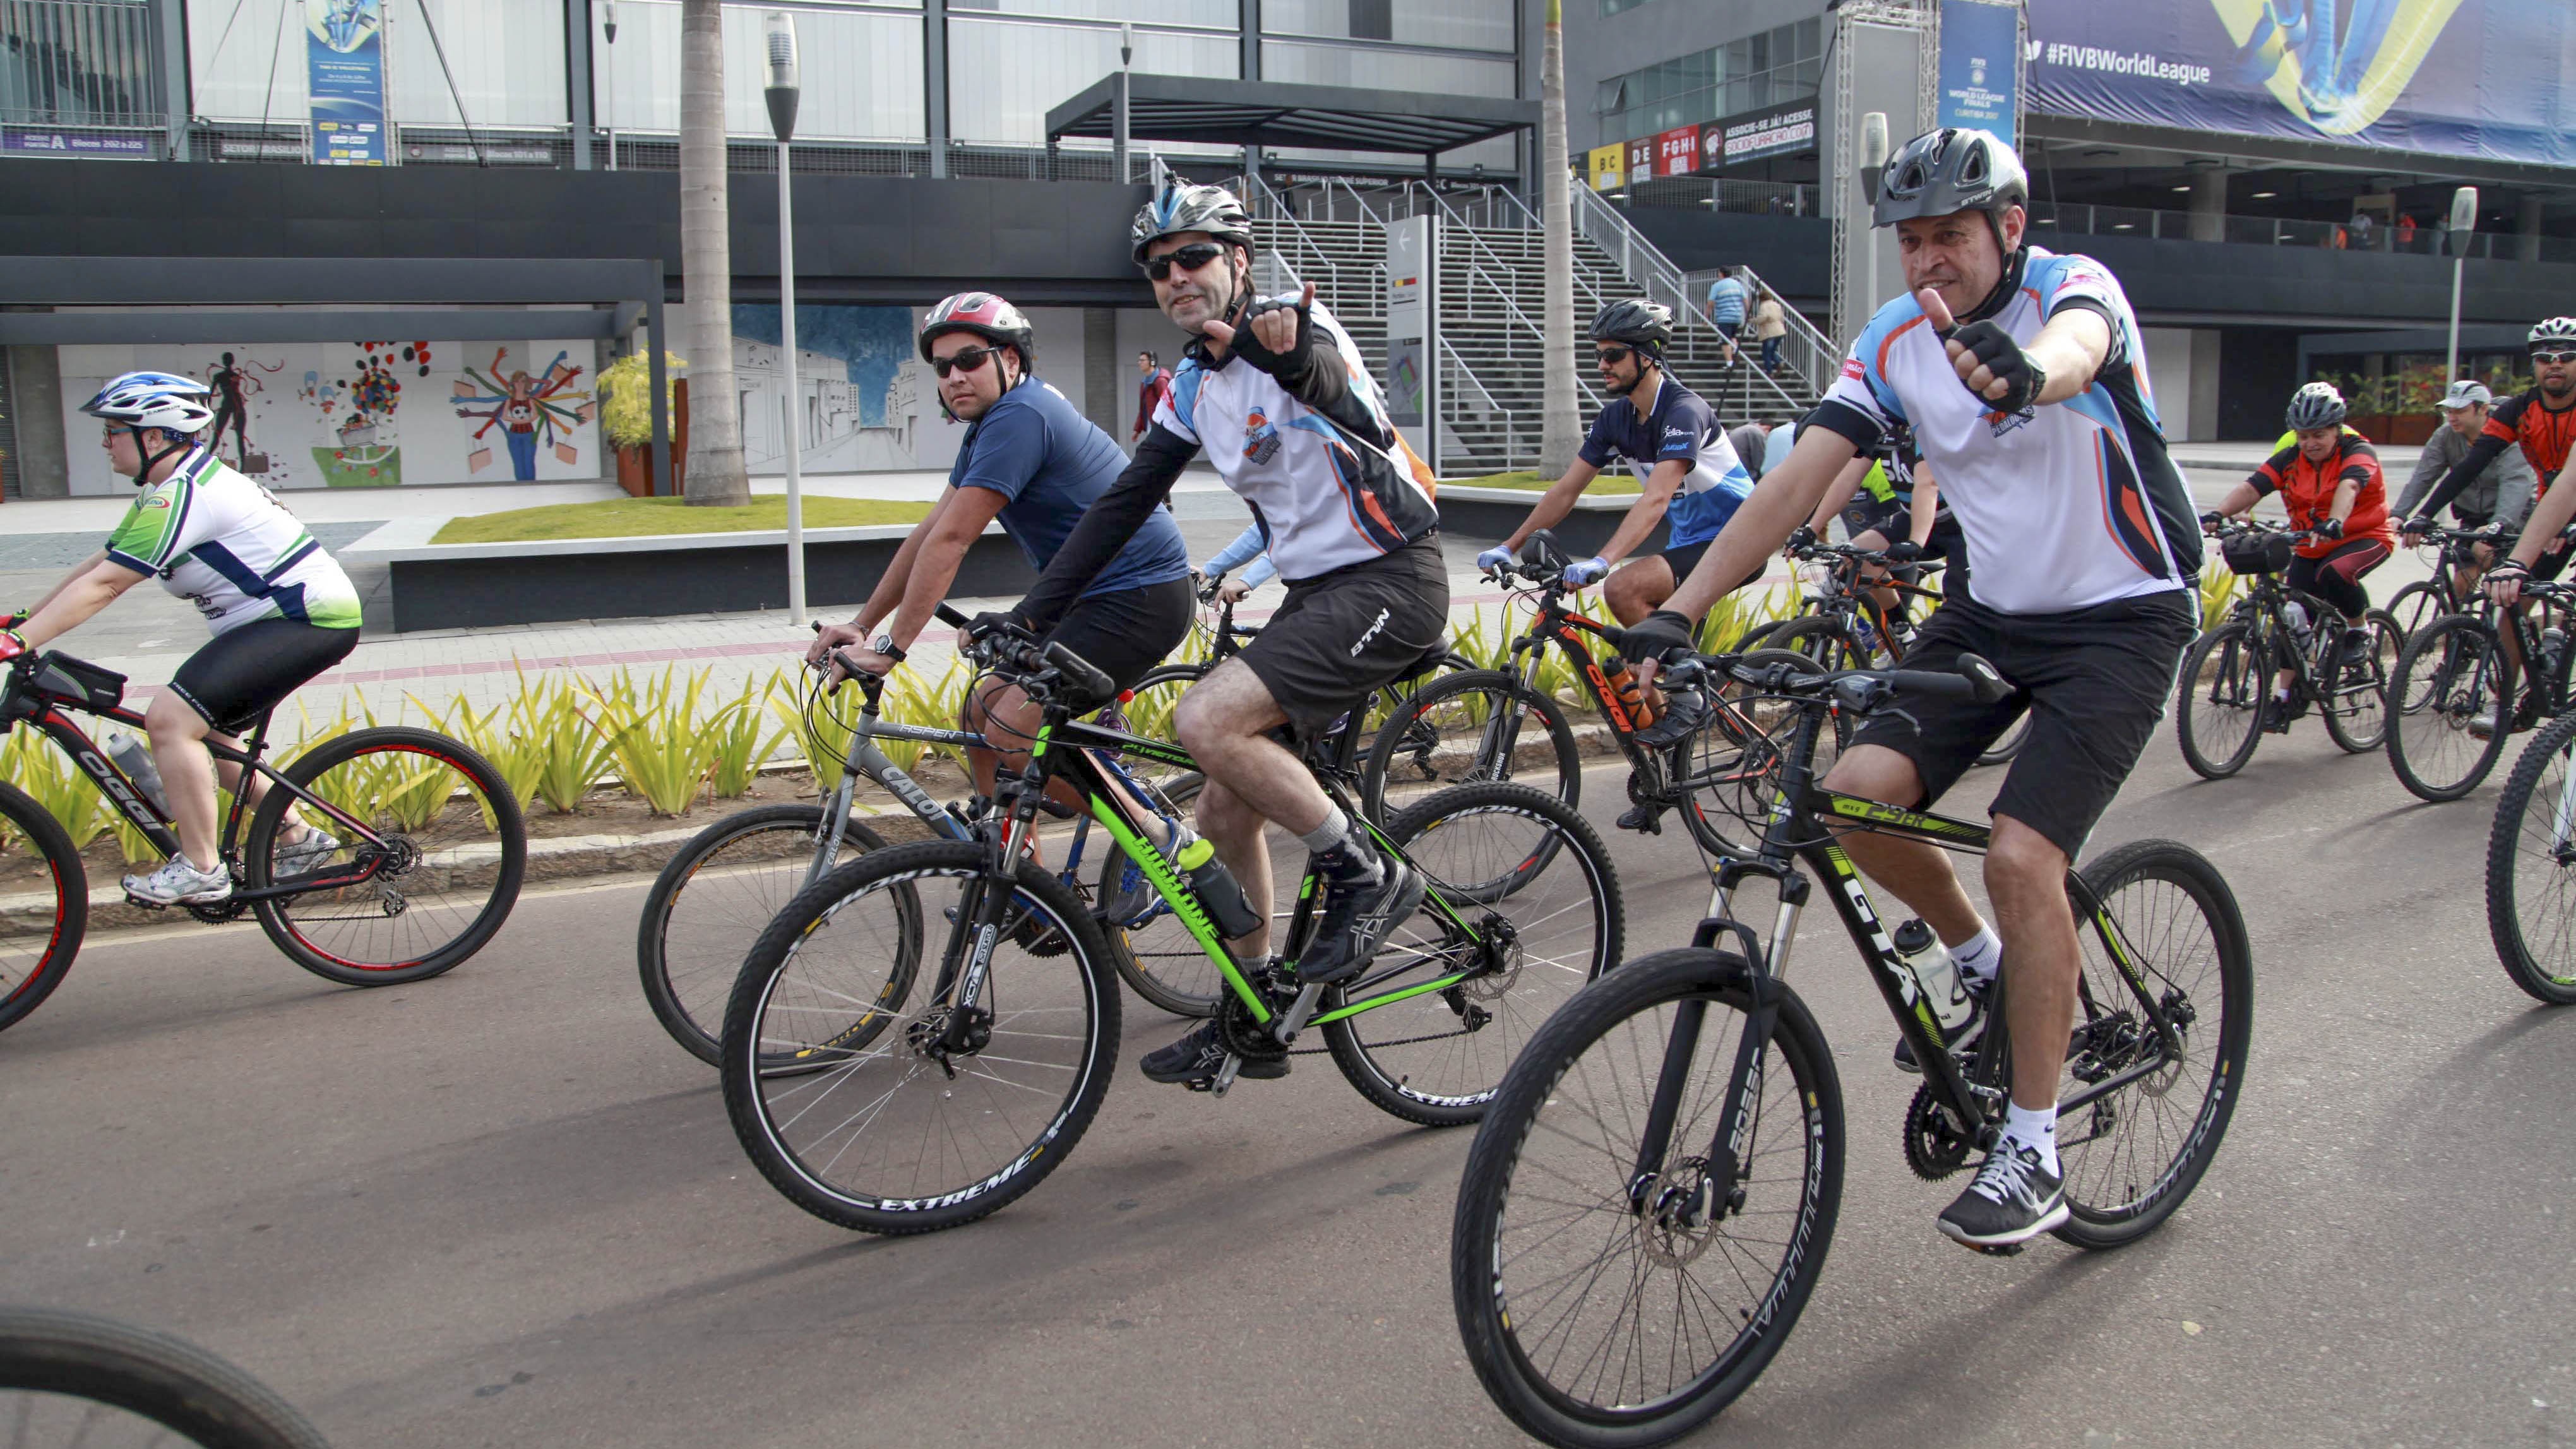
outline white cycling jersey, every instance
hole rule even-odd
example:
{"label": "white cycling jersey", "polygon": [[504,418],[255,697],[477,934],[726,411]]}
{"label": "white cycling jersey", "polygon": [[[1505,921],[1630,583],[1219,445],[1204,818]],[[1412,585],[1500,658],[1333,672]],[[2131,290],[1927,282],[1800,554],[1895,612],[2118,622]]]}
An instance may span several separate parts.
{"label": "white cycling jersey", "polygon": [[1883,305],[1865,327],[1811,421],[1832,428],[1868,452],[1892,426],[1907,424],[1966,540],[1971,597],[1980,605],[2008,614],[2056,613],[2187,587],[2202,564],[2201,544],[2188,491],[2172,462],[2154,410],[2139,325],[2117,281],[2093,259],[2027,247],[2019,289],[1993,320],[2025,346],[2060,307],[2094,310],[2111,325],[2112,348],[2088,389],[2063,402],[2003,415],[1967,391],[1913,295]]}
{"label": "white cycling jersey", "polygon": [[261,485],[226,466],[202,443],[161,483],[141,492],[105,547],[108,559],[137,572],[159,576],[165,590],[196,605],[216,634],[265,618],[282,617],[325,627],[359,628],[362,613],[357,592],[345,573],[292,514]]}

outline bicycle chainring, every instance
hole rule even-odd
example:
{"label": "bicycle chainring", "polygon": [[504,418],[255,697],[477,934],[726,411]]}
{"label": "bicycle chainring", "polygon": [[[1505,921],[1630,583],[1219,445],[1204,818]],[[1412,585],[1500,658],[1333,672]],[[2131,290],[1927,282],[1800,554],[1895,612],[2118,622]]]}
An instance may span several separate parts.
{"label": "bicycle chainring", "polygon": [[1235,992],[1225,990],[1215,1020],[1221,1040],[1227,1050],[1247,1061],[1266,1061],[1282,1059],[1287,1055],[1287,1048],[1271,1035],[1269,1027],[1253,1019],[1250,1007]]}
{"label": "bicycle chainring", "polygon": [[1960,1132],[1946,1107],[1937,1100],[1930,1082],[1919,1085],[1906,1113],[1904,1128],[1904,1154],[1908,1167],[1922,1180],[1939,1181],[1963,1170],[1974,1144],[1973,1135]]}

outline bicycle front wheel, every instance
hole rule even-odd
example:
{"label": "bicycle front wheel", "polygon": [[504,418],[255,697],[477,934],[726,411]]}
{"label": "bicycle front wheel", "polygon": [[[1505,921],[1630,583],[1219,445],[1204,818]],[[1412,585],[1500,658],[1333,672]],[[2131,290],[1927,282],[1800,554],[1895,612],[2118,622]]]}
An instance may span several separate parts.
{"label": "bicycle front wheel", "polygon": [[2205,779],[2229,778],[2245,766],[2259,742],[2262,711],[2270,692],[2268,652],[2246,622],[2239,620],[2207,632],[2188,652],[2181,670],[2176,707],[2177,739],[2186,764]]}
{"label": "bicycle front wheel", "polygon": [[2427,625],[2453,611],[2446,593],[2436,582],[2427,580],[2407,585],[2393,596],[2386,610],[2398,631],[2400,647],[2409,642]]}
{"label": "bicycle front wheel", "polygon": [[179,1442],[207,1449],[327,1449],[326,1442],[302,1414],[244,1371],[185,1340],[86,1314],[34,1308],[0,1308],[0,1420],[11,1427],[11,1446],[82,1446],[86,1449]]}
{"label": "bicycle front wheel", "polygon": [[[870,852],[798,895],[761,936],[742,967],[724,1019],[722,1081],[729,1117],[742,1147],[769,1182],[801,1209],[841,1226],[890,1235],[957,1226],[993,1212],[1035,1187],[1071,1151],[1095,1116],[1117,1054],[1120,1002],[1105,945],[1087,907],[1064,884],[1024,859],[1007,882],[987,877],[985,844],[935,840]],[[1012,892],[981,989],[964,995],[964,965],[988,888]],[[918,954],[905,939],[893,901],[903,891],[919,892],[931,936]]]}
{"label": "bicycle front wheel", "polygon": [[1625,918],[1615,868],[1596,832],[1572,807],[1530,787],[1500,782],[1457,786],[1414,805],[1389,825],[1385,835],[1429,881],[1422,908],[1395,928],[1361,977],[1327,994],[1326,1012],[1356,1005],[1366,1008],[1320,1028],[1340,1070],[1371,1103],[1404,1120],[1434,1127],[1475,1122],[1530,1034],[1586,982],[1616,967],[1622,955]]}
{"label": "bicycle front wheel", "polygon": [[1371,820],[1389,821],[1431,794],[1464,782],[1519,781],[1571,805],[1579,802],[1581,779],[1579,747],[1561,704],[1501,669],[1454,672],[1431,681],[1390,712],[1371,744],[1360,778],[1361,807]]}
{"label": "bicycle front wheel", "polygon": [[2503,749],[2512,711],[2511,683],[2497,636],[2474,616],[2453,615],[2428,626],[2406,645],[2390,687],[2389,706],[2394,718],[2387,734],[2390,763],[2400,782],[2419,798],[2435,802],[2454,800],[2470,792],[2489,774]]}
{"label": "bicycle front wheel", "polygon": [[2487,901],[2491,938],[2507,977],[2534,998],[2556,1005],[2576,1004],[2576,769],[2571,769],[2571,750],[2576,747],[2576,714],[2555,720],[2530,742],[2505,786],[2491,830],[2486,872]]}
{"label": "bicycle front wheel", "polygon": [[[679,1045],[710,1065],[721,1064],[721,1030],[726,1001],[749,949],[789,900],[822,874],[886,843],[857,819],[845,820],[841,840],[816,870],[826,809],[818,805],[789,804],[756,807],[717,820],[688,842],[666,865],[645,900],[638,926],[637,961],[643,995],[658,1021]],[[898,893],[891,902],[918,935],[918,899]]]}
{"label": "bicycle front wheel", "polygon": [[18,788],[0,781],[0,892],[17,898],[12,909],[0,913],[0,1029],[9,1026],[35,1010],[65,977],[85,937],[88,898],[84,862],[64,829],[50,812]]}
{"label": "bicycle front wheel", "polygon": [[[1804,1003],[1783,987],[1771,1036],[1755,1059],[1733,1174],[1721,1177],[1716,1161],[1727,1094],[1753,1003],[1752,974],[1740,956],[1683,948],[1645,956],[1587,987],[1541,1028],[1505,1080],[1470,1149],[1453,1218],[1452,1293],[1468,1358],[1489,1395],[1518,1426],[1550,1444],[1587,1449],[1660,1445],[1708,1421],[1751,1386],[1789,1337],[1821,1272],[1834,1229],[1844,1171],[1844,1112],[1831,1055]],[[1647,1140],[1650,1120],[1671,1125]]]}
{"label": "bicycle front wheel", "polygon": [[2327,732],[2337,746],[2348,753],[2365,753],[2378,748],[2387,739],[2387,691],[2405,644],[2404,632],[2385,611],[2371,611],[2357,628],[2367,632],[2367,652],[2356,663],[2345,663],[2336,652],[2327,654],[2323,670],[2332,683],[2320,686],[2321,712]]}
{"label": "bicycle front wheel", "polygon": [[[2059,1093],[2058,1142],[2070,1219],[2056,1235],[2086,1249],[2118,1247],[2155,1229],[2186,1199],[2209,1166],[2241,1094],[2254,1005],[2251,952],[2241,914],[2224,878],[2203,856],[2176,841],[2142,840],[2115,849],[2080,872],[2098,908],[2088,911],[2078,896],[2075,912],[2081,949],[2077,1020]],[[2158,1030],[2159,1019],[2173,1032],[2169,1043]]]}
{"label": "bicycle front wheel", "polygon": [[[354,877],[352,883],[256,900],[253,909],[272,942],[299,966],[341,984],[376,986],[420,980],[449,970],[481,950],[506,920],[520,889],[526,865],[526,842],[519,807],[507,783],[482,756],[445,735],[405,726],[361,729],[326,741],[283,767],[284,777],[366,828],[376,841],[272,784],[246,832],[246,873],[253,888]],[[291,809],[302,824],[330,835],[335,848],[322,856],[297,853],[304,836],[281,841]]]}
{"label": "bicycle front wheel", "polygon": [[[1785,753],[1802,712],[1787,700],[1759,695],[1741,683],[1727,684],[1707,724],[1674,747],[1667,759],[1668,778],[1687,794],[1680,813],[1699,847],[1713,854],[1746,854],[1769,826],[1771,809],[1784,771]],[[1827,773],[1849,731],[1847,718],[1837,713],[1826,720],[1811,764],[1819,780]],[[1762,649],[1744,652],[1739,663],[1752,670],[1783,663],[1799,673],[1821,672],[1811,656],[1786,650]]]}

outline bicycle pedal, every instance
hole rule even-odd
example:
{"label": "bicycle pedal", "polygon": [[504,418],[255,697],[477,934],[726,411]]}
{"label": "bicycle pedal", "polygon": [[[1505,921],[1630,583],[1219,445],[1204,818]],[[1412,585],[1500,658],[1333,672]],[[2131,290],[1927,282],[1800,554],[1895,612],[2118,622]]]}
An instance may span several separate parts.
{"label": "bicycle pedal", "polygon": [[2017,1256],[2026,1251],[2029,1246],[2026,1242],[1998,1245],[1966,1245],[1979,1254],[2001,1258]]}
{"label": "bicycle pedal", "polygon": [[167,903],[152,901],[129,892],[124,895],[125,903],[131,906],[157,911],[168,909]]}

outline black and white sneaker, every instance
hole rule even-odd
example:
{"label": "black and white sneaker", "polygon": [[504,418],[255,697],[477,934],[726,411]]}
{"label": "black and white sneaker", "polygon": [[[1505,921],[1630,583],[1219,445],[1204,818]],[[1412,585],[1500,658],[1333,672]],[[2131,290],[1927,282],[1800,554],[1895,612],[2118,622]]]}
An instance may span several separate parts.
{"label": "black and white sneaker", "polygon": [[[1975,1044],[1986,1027],[1989,1017],[1988,1005],[1990,994],[1989,983],[1962,975],[1958,978],[1970,1002],[1970,1016],[1956,1028],[1944,1031],[1944,1044],[1947,1050],[1957,1053]],[[1922,1069],[1915,1057],[1910,1042],[1901,1035],[1893,1053],[1894,1066],[1901,1072],[1919,1074]]]}
{"label": "black and white sneaker", "polygon": [[1381,856],[1378,880],[1357,882],[1328,881],[1321,918],[1306,957],[1295,966],[1299,984],[1332,986],[1359,975],[1396,925],[1419,909],[1427,888],[1421,874],[1399,859]]}
{"label": "black and white sneaker", "polygon": [[[1214,1079],[1228,1055],[1217,1024],[1209,1020],[1184,1037],[1141,1058],[1140,1071],[1151,1080],[1166,1083],[1182,1083]],[[1238,1069],[1238,1078],[1265,1080],[1287,1076],[1290,1064],[1283,1058],[1246,1058]]]}
{"label": "black and white sneaker", "polygon": [[2063,1225],[2070,1217],[2062,1192],[2062,1175],[2046,1170],[2037,1151],[2007,1138],[1997,1142],[1971,1184],[1938,1218],[1939,1231],[1956,1242],[1977,1249],[2009,1248]]}

